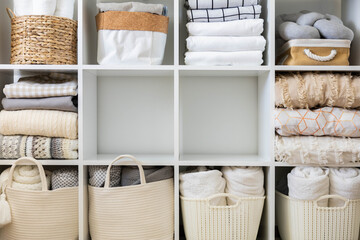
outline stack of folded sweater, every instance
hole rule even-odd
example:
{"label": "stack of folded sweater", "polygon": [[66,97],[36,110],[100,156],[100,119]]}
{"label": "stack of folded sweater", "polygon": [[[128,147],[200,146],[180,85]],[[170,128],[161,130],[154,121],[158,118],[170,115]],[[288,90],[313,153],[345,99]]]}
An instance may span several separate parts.
{"label": "stack of folded sweater", "polygon": [[[280,192],[294,199],[307,200],[315,200],[325,195],[338,195],[348,199],[360,199],[360,169],[356,168],[332,168],[310,167],[294,167],[288,175],[281,179],[276,188]],[[344,205],[343,201],[333,198],[329,200],[322,200],[318,202],[319,205],[325,207],[340,207]]]}
{"label": "stack of folded sweater", "polygon": [[266,41],[261,34],[263,31],[263,19],[259,19],[261,12],[261,7],[258,0],[221,0],[217,1],[209,0],[187,0],[186,4],[188,21],[187,28],[190,36],[186,39],[188,52],[185,53],[185,64],[190,65],[201,65],[205,66],[224,65],[237,66],[241,65],[246,66],[258,66],[263,63],[262,54],[265,48]]}
{"label": "stack of folded sweater", "polygon": [[354,163],[360,161],[360,112],[356,109],[360,107],[360,76],[355,74],[345,73],[323,73],[306,72],[302,73],[294,73],[278,74],[276,77],[276,88],[275,128],[277,135],[275,145],[275,157],[277,161],[282,161],[294,164],[335,164]]}
{"label": "stack of folded sweater", "polygon": [[[209,169],[206,167],[197,167],[196,169],[192,169],[180,174],[180,192],[182,196],[187,198],[202,199],[210,197],[215,194],[224,193],[229,193],[239,197],[261,197],[265,195],[264,186],[264,174],[261,167],[230,167],[226,166],[221,168],[221,171],[214,169]],[[230,197],[227,201],[223,198],[219,198],[212,200],[212,204],[217,205],[234,205],[237,200]]]}
{"label": "stack of folded sweater", "polygon": [[20,78],[16,83],[5,85],[4,92],[6,97],[1,101],[4,109],[0,113],[0,158],[9,159],[14,159],[26,156],[41,159],[78,159],[78,125],[77,102],[77,80],[76,76],[68,74],[50,73],[51,74]]}

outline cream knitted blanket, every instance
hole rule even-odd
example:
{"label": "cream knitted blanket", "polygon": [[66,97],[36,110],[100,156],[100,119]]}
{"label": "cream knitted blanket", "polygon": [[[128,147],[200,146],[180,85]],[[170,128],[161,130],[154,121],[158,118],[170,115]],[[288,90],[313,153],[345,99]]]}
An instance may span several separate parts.
{"label": "cream knitted blanket", "polygon": [[10,111],[4,111],[4,110],[0,112],[0,134],[7,135],[30,135],[52,137],[58,137],[72,139],[78,139],[78,122],[77,113],[69,112],[56,111],[42,110],[32,110]]}

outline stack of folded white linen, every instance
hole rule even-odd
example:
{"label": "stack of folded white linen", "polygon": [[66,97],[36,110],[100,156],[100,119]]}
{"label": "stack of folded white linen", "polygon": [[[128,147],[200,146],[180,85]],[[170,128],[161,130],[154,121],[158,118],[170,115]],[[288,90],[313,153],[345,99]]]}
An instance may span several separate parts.
{"label": "stack of folded white linen", "polygon": [[212,66],[240,66],[260,66],[263,62],[263,58],[262,54],[265,49],[266,41],[262,35],[264,22],[260,17],[261,11],[261,7],[258,0],[221,0],[217,1],[209,0],[188,0],[186,4],[188,20],[187,27],[189,36],[186,40],[188,52],[185,53],[185,65]]}

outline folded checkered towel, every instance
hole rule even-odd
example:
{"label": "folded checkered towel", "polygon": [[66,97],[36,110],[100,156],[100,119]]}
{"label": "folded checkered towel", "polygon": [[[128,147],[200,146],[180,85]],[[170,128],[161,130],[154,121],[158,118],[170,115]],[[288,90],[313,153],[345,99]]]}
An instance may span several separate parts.
{"label": "folded checkered towel", "polygon": [[74,167],[65,167],[53,171],[51,178],[51,184],[52,190],[59,189],[59,188],[76,187],[78,186],[78,170]]}
{"label": "folded checkered towel", "polygon": [[[88,173],[89,171],[89,184],[90,186],[99,187],[104,187],[106,176],[107,171],[108,167],[106,166],[89,166]],[[121,167],[119,166],[112,166],[110,170],[110,187],[116,187],[120,186],[121,172]]]}

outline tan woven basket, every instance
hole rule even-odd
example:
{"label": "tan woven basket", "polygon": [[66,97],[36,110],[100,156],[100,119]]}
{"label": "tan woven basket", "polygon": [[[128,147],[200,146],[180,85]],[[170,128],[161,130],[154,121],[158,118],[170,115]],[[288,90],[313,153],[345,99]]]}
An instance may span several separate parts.
{"label": "tan woven basket", "polygon": [[17,17],[11,9],[7,8],[8,15],[11,19],[11,55],[10,64],[51,64],[60,65],[77,64],[77,21],[62,17],[39,15],[32,15]]}

